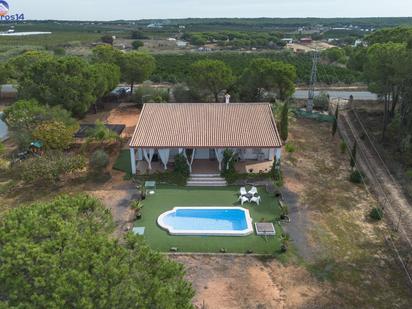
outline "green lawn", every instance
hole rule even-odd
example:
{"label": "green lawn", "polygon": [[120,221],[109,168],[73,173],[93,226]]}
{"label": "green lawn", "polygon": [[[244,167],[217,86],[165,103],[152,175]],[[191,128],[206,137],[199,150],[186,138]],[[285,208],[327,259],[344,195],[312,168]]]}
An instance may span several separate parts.
{"label": "green lawn", "polygon": [[121,150],[113,166],[113,169],[117,170],[122,171],[128,174],[131,174],[131,167],[130,152],[128,149],[124,149],[122,150]]}
{"label": "green lawn", "polygon": [[[242,237],[214,236],[172,236],[158,226],[156,221],[159,215],[177,206],[225,206],[240,205],[237,201],[237,195],[238,187],[209,188],[192,188],[182,187],[162,186],[157,189],[155,194],[147,197],[144,203],[144,207],[142,211],[142,219],[136,221],[135,226],[146,228],[144,237],[151,247],[160,251],[169,251],[171,247],[177,247],[180,252],[219,252],[221,248],[225,248],[226,252],[239,253],[246,253],[249,249],[255,253],[266,254],[275,254],[279,252],[280,244],[281,227],[275,224],[277,236],[274,236],[265,238],[254,234]],[[259,193],[263,201],[259,206],[247,204],[243,205],[250,210],[250,214],[254,222],[263,221],[273,221],[280,216],[280,211],[277,200],[272,196],[266,192],[264,188],[258,188]]]}

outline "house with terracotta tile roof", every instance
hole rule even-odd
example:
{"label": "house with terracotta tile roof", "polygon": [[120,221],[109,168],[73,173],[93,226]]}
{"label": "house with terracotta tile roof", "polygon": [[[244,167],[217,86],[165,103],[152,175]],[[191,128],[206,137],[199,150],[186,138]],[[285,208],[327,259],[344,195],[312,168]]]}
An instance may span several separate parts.
{"label": "house with terracotta tile roof", "polygon": [[129,145],[132,174],[147,172],[154,169],[154,166],[165,170],[173,166],[174,157],[180,153],[187,155],[189,167],[192,172],[194,167],[208,166],[209,170],[216,172],[222,170],[223,153],[225,149],[232,149],[237,155],[239,165],[246,162],[253,163],[267,162],[269,167],[275,158],[280,160],[282,143],[276,125],[271,108],[270,103],[233,103],[227,104],[205,103],[148,103],[143,106],[140,117]]}

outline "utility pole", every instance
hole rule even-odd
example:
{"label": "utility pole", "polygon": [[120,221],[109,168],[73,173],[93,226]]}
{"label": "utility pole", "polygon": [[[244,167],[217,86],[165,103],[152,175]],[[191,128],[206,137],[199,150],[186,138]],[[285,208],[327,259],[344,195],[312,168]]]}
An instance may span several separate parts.
{"label": "utility pole", "polygon": [[315,85],[317,81],[317,66],[320,59],[319,51],[315,50],[313,54],[312,61],[312,66],[310,82],[308,94],[307,109],[306,107],[307,112],[312,113],[313,109],[313,101],[315,94]]}

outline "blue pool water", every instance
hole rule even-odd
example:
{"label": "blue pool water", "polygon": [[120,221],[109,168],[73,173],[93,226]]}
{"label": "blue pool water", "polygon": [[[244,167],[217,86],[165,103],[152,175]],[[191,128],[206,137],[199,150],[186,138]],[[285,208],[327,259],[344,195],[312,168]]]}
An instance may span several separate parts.
{"label": "blue pool water", "polygon": [[163,222],[177,230],[225,230],[240,231],[248,228],[244,211],[237,209],[192,209],[179,209],[165,216]]}
{"label": "blue pool water", "polygon": [[183,230],[210,231],[239,231],[246,230],[248,227],[246,216],[244,211],[239,209],[229,209],[225,208],[219,209],[200,209],[189,208],[185,209],[177,209],[176,211],[168,213],[163,219],[164,224],[171,227],[176,231]]}

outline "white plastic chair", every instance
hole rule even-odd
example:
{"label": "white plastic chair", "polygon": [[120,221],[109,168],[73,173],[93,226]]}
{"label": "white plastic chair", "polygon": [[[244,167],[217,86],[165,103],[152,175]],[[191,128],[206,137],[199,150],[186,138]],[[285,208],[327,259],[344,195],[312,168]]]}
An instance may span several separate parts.
{"label": "white plastic chair", "polygon": [[242,207],[245,202],[249,202],[249,199],[245,196],[240,196],[239,199],[241,203]]}
{"label": "white plastic chair", "polygon": [[240,195],[242,196],[247,194],[246,188],[245,187],[241,187],[240,190]]}
{"label": "white plastic chair", "polygon": [[250,200],[251,204],[252,202],[258,204],[256,205],[260,205],[261,199],[261,197],[259,196],[255,197],[252,197]]}
{"label": "white plastic chair", "polygon": [[253,186],[249,192],[248,193],[252,195],[252,196],[258,193],[257,188]]}

